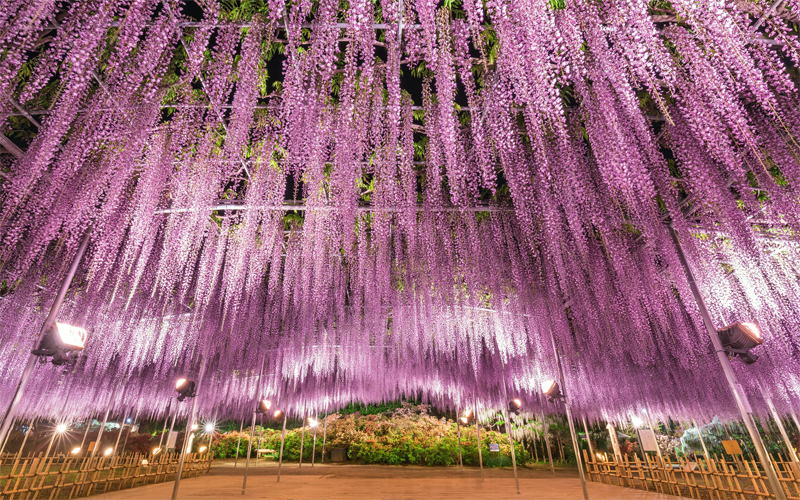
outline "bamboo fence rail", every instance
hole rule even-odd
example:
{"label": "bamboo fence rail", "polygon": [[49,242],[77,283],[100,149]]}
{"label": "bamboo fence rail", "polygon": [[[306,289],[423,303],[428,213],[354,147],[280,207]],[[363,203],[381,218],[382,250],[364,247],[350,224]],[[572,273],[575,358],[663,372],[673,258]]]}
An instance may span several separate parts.
{"label": "bamboo fence rail", "polygon": [[[627,454],[619,461],[605,455],[590,457],[584,449],[583,453],[588,480],[619,486],[697,499],[742,500],[771,499],[776,497],[768,488],[766,475],[755,460],[746,460],[735,455],[732,460],[717,456],[712,459],[693,461],[680,458],[674,460],[647,456],[645,461],[636,456],[630,458]],[[797,463],[773,454],[772,460],[781,484],[789,500],[800,500],[800,468]]]}
{"label": "bamboo fence rail", "polygon": [[[25,457],[16,458],[14,454],[4,454],[0,459],[0,500],[70,499],[94,494],[174,480],[180,456],[177,452],[157,455],[137,453],[110,457],[74,457],[52,456],[45,459],[41,453],[35,456],[31,454]],[[182,478],[204,475],[210,470],[214,454],[187,454]]]}

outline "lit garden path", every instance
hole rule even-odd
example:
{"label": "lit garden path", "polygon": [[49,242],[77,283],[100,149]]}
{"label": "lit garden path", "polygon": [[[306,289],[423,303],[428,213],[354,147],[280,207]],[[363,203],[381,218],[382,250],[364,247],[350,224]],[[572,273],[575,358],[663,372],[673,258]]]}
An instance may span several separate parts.
{"label": "lit garden path", "polygon": [[[575,469],[559,469],[554,477],[546,470],[520,469],[521,496],[516,494],[512,470],[486,469],[486,482],[481,482],[479,469],[466,468],[462,474],[457,467],[440,468],[427,467],[340,465],[305,465],[299,471],[296,463],[282,466],[281,483],[276,482],[277,464],[260,462],[255,470],[251,464],[246,495],[241,494],[243,462],[235,469],[226,461],[215,465],[207,476],[182,480],[178,499],[231,499],[254,498],[285,499],[378,499],[383,500],[406,499],[410,500],[423,499],[493,500],[498,499],[582,499],[581,487]],[[596,483],[588,483],[591,500],[664,500],[678,497]],[[174,483],[168,482],[94,496],[97,499],[170,499]]]}

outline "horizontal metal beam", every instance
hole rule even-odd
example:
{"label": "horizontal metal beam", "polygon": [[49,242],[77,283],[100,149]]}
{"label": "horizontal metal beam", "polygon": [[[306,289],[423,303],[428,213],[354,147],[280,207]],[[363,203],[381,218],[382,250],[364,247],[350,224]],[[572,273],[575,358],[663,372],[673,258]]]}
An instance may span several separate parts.
{"label": "horizontal metal beam", "polygon": [[[172,208],[156,210],[155,215],[183,213],[191,213],[221,211],[240,211],[251,210],[274,211],[305,211],[309,210],[324,211],[332,211],[344,208],[327,205],[315,206],[309,206],[305,204],[290,201],[281,205],[256,205],[234,204],[219,204],[202,208]],[[507,212],[514,211],[512,207],[485,206],[481,205],[466,207],[427,207],[418,204],[415,209],[418,212],[477,212]],[[359,212],[387,212],[392,213],[405,211],[400,207],[387,207],[359,206],[355,209]]]}

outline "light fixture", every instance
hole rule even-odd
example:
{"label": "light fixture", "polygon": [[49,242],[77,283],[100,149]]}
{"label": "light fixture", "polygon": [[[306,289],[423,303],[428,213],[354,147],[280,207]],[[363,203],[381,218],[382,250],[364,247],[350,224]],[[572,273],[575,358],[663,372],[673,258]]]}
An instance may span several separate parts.
{"label": "light fixture", "polygon": [[459,422],[463,425],[467,425],[471,424],[474,420],[474,416],[472,411],[470,410],[465,410],[459,418]]}
{"label": "light fixture", "polygon": [[636,416],[633,416],[631,420],[633,426],[637,428],[643,425],[643,423],[644,423],[642,419]]}
{"label": "light fixture", "polygon": [[262,413],[263,414],[268,412],[271,408],[271,401],[266,399],[264,399],[259,402],[258,411],[257,409],[258,413]]}
{"label": "light fixture", "polygon": [[194,423],[192,426],[192,431],[194,431],[198,429],[199,428],[198,424]]}
{"label": "light fixture", "polygon": [[276,419],[281,418],[279,417],[283,416],[283,412],[280,410],[276,410],[273,414],[273,418]]}
{"label": "light fixture", "polygon": [[763,342],[760,329],[756,323],[748,322],[738,322],[717,331],[720,340],[723,348],[727,353],[730,358],[737,356],[746,364],[752,364],[759,358],[749,350],[764,343]]}
{"label": "light fixture", "polygon": [[154,448],[152,452],[153,455],[155,455],[159,454],[162,450],[161,448]]}
{"label": "light fixture", "polygon": [[215,431],[215,427],[214,423],[210,422],[209,422],[205,424],[205,432],[208,433],[212,433]]}
{"label": "light fixture", "polygon": [[544,395],[548,396],[548,401],[552,402],[563,399],[563,395],[561,391],[558,383],[554,380],[545,381],[542,385],[542,391]]}
{"label": "light fixture", "polygon": [[80,453],[81,449],[80,447],[77,447],[73,449],[71,453],[73,454],[77,454]]}
{"label": "light fixture", "polygon": [[194,381],[189,379],[181,378],[176,381],[175,389],[179,394],[178,401],[181,402],[187,398],[191,398],[195,397],[195,393],[196,385]]}
{"label": "light fixture", "polygon": [[106,454],[106,456],[112,453],[113,449],[112,448],[108,448],[104,453],[105,456]]}
{"label": "light fixture", "polygon": [[52,363],[56,365],[62,365],[69,362],[69,352],[83,350],[89,333],[84,329],[63,323],[57,322],[45,333],[37,349],[33,350],[32,354],[39,356],[52,357]]}
{"label": "light fixture", "polygon": [[201,446],[199,449],[199,453],[203,453],[207,448],[206,446]]}
{"label": "light fixture", "polygon": [[309,427],[314,428],[316,428],[318,425],[318,421],[315,419],[311,417],[308,417],[308,423]]}
{"label": "light fixture", "polygon": [[147,459],[143,459],[142,461],[142,465],[148,465],[148,463],[149,463]]}
{"label": "light fixture", "polygon": [[64,433],[67,429],[67,425],[65,424],[60,424],[56,427],[56,431],[59,433]]}
{"label": "light fixture", "polygon": [[508,410],[513,413],[517,415],[519,415],[521,411],[522,407],[522,403],[520,399],[514,399],[508,402]]}

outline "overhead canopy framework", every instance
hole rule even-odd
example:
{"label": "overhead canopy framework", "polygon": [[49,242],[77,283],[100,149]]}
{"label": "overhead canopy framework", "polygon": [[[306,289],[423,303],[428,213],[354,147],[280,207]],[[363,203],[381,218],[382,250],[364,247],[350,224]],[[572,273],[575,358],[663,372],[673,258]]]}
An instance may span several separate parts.
{"label": "overhead canopy framework", "polygon": [[[539,396],[541,382],[557,375],[551,332],[563,358],[566,388],[577,415],[620,420],[644,400],[656,414],[680,418],[736,415],[666,224],[676,228],[718,328],[739,321],[755,321],[764,333],[757,364],[735,367],[747,391],[760,379],[784,410],[799,402],[800,299],[797,231],[800,226],[800,123],[796,63],[800,61],[795,2],[703,2],[676,0],[672,2],[505,1],[493,2],[353,1],[342,11],[338,0],[286,3],[135,1],[33,6],[14,0],[0,9],[0,121],[4,134],[0,204],[0,377],[15,381],[80,239],[91,230],[89,246],[60,317],[90,330],[88,341],[76,365],[38,368],[22,412],[43,415],[106,408],[116,382],[125,384],[114,397],[144,414],[162,414],[174,396],[174,379],[207,373],[198,393],[200,411],[240,417],[263,395],[294,414],[355,402],[421,397],[444,406],[463,403],[477,393],[483,402],[499,405],[504,381],[532,412],[549,403]],[[11,399],[14,387],[0,385],[0,403]]]}

